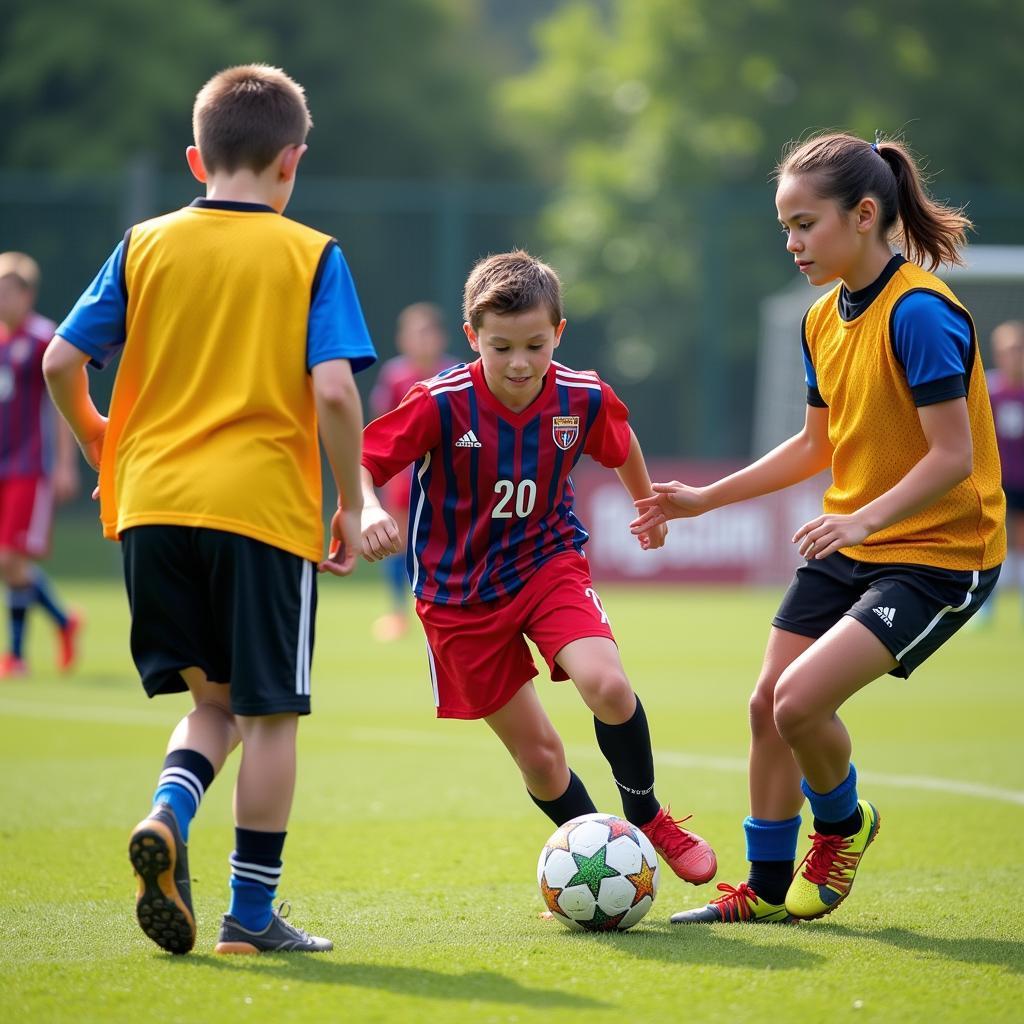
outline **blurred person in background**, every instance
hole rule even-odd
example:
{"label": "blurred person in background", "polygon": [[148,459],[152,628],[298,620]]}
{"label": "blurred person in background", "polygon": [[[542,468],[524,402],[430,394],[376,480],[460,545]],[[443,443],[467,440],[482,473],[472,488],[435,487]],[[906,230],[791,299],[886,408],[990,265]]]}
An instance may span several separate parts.
{"label": "blurred person in background", "polygon": [[[989,376],[989,386],[1002,472],[1002,486],[1006,496],[1008,553],[998,589],[1014,588],[1021,594],[1021,613],[1024,618],[1024,320],[1003,322],[994,329],[991,340],[995,371]],[[984,605],[978,619],[991,620],[995,602],[995,592]]]}
{"label": "blurred person in background", "polygon": [[[406,307],[399,313],[396,326],[396,346],[398,354],[383,364],[370,397],[370,404],[373,418],[377,418],[396,408],[414,384],[434,376],[454,362],[446,353],[447,340],[440,307],[428,302],[417,302]],[[390,610],[376,620],[373,626],[373,636],[384,643],[397,639],[407,631],[409,623],[410,585],[406,570],[406,559],[402,553],[385,558],[383,566],[390,602]],[[393,478],[383,488],[383,505],[396,520],[404,540],[407,532],[412,469]]]}
{"label": "blurred person in background", "polygon": [[57,598],[50,580],[36,563],[49,553],[54,505],[74,497],[80,480],[74,442],[65,424],[54,414],[42,373],[42,355],[54,332],[54,323],[34,311],[40,280],[39,265],[28,255],[17,252],[0,252],[0,573],[7,588],[11,648],[0,657],[0,678],[17,678],[28,674],[24,651],[27,613],[37,603],[51,618],[57,627],[57,666],[65,671],[75,662],[80,616],[67,610]]}

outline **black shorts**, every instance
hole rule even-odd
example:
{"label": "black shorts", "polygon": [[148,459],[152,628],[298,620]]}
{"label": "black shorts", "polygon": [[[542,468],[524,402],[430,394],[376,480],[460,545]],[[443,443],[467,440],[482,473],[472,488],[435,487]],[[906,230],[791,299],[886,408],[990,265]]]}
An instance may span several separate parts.
{"label": "black shorts", "polygon": [[180,670],[198,666],[212,682],[229,684],[232,712],[247,716],[292,712],[310,713],[310,671],[316,608],[316,574],[313,562],[248,537],[212,529],[161,525],[126,529],[121,538],[125,578],[131,611],[131,651],[148,696],[187,690]]}
{"label": "black shorts", "polygon": [[890,674],[906,678],[972,617],[994,588],[1001,567],[980,571],[955,571],[914,564],[874,563],[858,562],[838,552],[820,560],[810,560],[799,567],[772,623],[775,627],[807,637],[820,638],[846,614],[864,625],[881,640],[899,664]]}

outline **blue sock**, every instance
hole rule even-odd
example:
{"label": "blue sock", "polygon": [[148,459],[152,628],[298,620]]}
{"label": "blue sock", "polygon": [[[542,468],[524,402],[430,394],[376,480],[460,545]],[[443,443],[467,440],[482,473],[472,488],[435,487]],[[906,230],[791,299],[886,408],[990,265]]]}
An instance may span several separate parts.
{"label": "blue sock", "polygon": [[244,927],[253,932],[262,931],[271,922],[273,902],[283,868],[281,856],[287,832],[263,832],[236,827],[236,848],[230,857],[232,894],[229,912]]}
{"label": "blue sock", "polygon": [[19,659],[23,658],[23,652],[27,611],[35,601],[35,592],[32,586],[10,587],[8,594],[8,603],[10,623],[10,642],[11,654]]}
{"label": "blue sock", "polygon": [[51,582],[45,573],[36,566],[33,571],[33,581],[32,585],[35,600],[46,610],[62,630],[67,624],[67,615],[57,601]]}
{"label": "blue sock", "polygon": [[794,818],[778,821],[748,817],[742,822],[746,838],[747,860],[751,862],[758,861],[791,862],[795,861],[801,818],[798,814]]}
{"label": "blue sock", "polygon": [[202,754],[194,750],[180,749],[167,753],[152,803],[166,802],[171,806],[176,816],[183,841],[187,843],[191,821],[197,811],[206,790],[214,779],[215,771],[210,761]]}
{"label": "blue sock", "polygon": [[828,829],[828,824],[845,823],[858,814],[857,774],[854,766],[851,762],[846,779],[831,791],[822,795],[812,790],[805,778],[801,783],[801,788],[808,800],[814,814],[816,830],[825,834],[845,834]]}
{"label": "blue sock", "polygon": [[796,849],[801,819],[799,815],[792,818],[780,821],[747,817],[743,824],[746,837],[747,857],[750,863],[747,884],[765,902],[777,905],[783,904],[794,873]]}

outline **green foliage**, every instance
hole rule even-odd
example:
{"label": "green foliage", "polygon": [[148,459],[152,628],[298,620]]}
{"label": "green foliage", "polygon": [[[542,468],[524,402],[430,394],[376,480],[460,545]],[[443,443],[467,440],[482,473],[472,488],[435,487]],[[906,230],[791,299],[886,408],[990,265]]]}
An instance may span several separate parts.
{"label": "green foliage", "polygon": [[389,0],[387,4],[254,0],[101,0],[85,5],[66,0],[14,0],[4,12],[5,29],[0,41],[0,105],[6,126],[0,141],[0,166],[73,170],[119,170],[140,154],[149,155],[160,169],[178,168],[184,147],[191,141],[191,104],[198,87],[217,70],[234,63],[261,61],[283,67],[305,86],[316,125],[305,167],[315,173],[359,177],[514,177],[517,165],[490,112],[490,54],[481,49],[476,0]]}
{"label": "green foliage", "polygon": [[[568,280],[568,307],[575,316],[616,315],[622,324],[609,323],[606,336],[612,350],[638,335],[657,351],[647,364],[678,378],[700,364],[707,346],[750,354],[755,338],[751,316],[734,333],[721,321],[782,281],[788,263],[774,233],[771,174],[784,143],[811,130],[843,127],[870,138],[876,128],[905,135],[915,150],[930,155],[939,197],[950,182],[992,185],[1019,183],[1022,152],[1014,95],[1024,67],[1018,42],[1024,34],[1024,3],[989,0],[966,7],[955,0],[823,2],[795,6],[782,0],[569,0],[536,31],[540,57],[534,69],[504,84],[501,100],[521,139],[556,191],[545,218],[550,256]],[[708,267],[733,279],[729,284],[710,282]]]}

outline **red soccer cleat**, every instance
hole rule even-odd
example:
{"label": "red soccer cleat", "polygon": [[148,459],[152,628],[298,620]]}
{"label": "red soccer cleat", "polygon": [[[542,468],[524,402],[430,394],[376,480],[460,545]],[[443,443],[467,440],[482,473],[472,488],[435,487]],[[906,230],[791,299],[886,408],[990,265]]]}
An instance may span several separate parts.
{"label": "red soccer cleat", "polygon": [[690,818],[673,819],[670,814],[670,808],[661,809],[653,820],[641,827],[641,831],[646,835],[661,857],[677,876],[696,885],[711,881],[717,870],[717,859],[712,847],[703,838],[681,827],[682,823]]}
{"label": "red soccer cleat", "polygon": [[73,667],[78,655],[77,646],[77,636],[83,624],[82,616],[75,612],[70,612],[67,617],[65,626],[59,630],[59,647],[57,661],[60,671],[68,671]]}
{"label": "red soccer cleat", "polygon": [[26,663],[20,658],[10,653],[0,656],[0,679],[6,679],[23,678],[28,675],[28,669]]}

